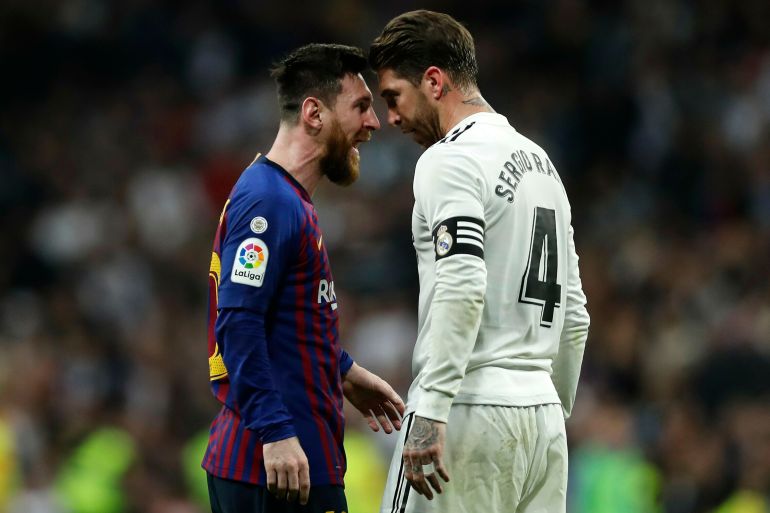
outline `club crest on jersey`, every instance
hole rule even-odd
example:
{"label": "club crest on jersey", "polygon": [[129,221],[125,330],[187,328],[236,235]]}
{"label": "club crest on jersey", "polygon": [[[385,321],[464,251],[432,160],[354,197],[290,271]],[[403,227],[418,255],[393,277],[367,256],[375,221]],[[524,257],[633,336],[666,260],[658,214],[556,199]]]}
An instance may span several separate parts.
{"label": "club crest on jersey", "polygon": [[251,230],[255,233],[258,234],[264,233],[268,227],[268,222],[264,217],[258,216],[252,219],[250,225]]}
{"label": "club crest on jersey", "polygon": [[450,233],[448,233],[446,225],[441,225],[437,231],[436,244],[436,253],[440,256],[444,256],[452,249],[453,239]]}
{"label": "club crest on jersey", "polygon": [[232,268],[231,277],[231,282],[257,287],[261,287],[263,283],[264,277],[268,262],[269,252],[266,244],[261,240],[257,238],[248,238],[241,243],[236,252]]}

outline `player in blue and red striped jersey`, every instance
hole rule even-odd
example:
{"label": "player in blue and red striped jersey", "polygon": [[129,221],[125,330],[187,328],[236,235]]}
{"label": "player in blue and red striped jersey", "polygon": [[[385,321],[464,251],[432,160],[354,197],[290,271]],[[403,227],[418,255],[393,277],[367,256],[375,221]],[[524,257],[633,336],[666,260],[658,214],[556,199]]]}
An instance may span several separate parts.
{"label": "player in blue and red striped jersey", "polygon": [[404,403],[386,382],[356,364],[339,345],[337,300],[329,261],[311,197],[323,176],[340,185],[350,185],[359,175],[358,143],[367,141],[380,125],[372,107],[372,96],[360,73],[368,66],[360,49],[345,46],[312,44],[296,50],[274,68],[282,119],[276,140],[266,156],[259,156],[242,174],[223,209],[214,242],[209,280],[209,361],[212,392],[223,405],[213,423],[203,466],[208,474],[210,496],[213,513],[290,512],[296,511],[341,513],[347,510],[343,488],[345,457],[343,449],[343,395],[366,416],[373,431],[400,429]]}

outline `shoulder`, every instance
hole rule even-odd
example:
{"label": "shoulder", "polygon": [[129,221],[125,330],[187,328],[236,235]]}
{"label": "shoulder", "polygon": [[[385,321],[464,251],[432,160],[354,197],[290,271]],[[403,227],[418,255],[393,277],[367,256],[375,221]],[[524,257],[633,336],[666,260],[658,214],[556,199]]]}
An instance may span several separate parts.
{"label": "shoulder", "polygon": [[466,141],[463,142],[457,141],[450,143],[437,142],[423,153],[416,164],[416,173],[430,173],[449,168],[465,169],[469,169],[477,156],[474,151],[474,147]]}
{"label": "shoulder", "polygon": [[450,188],[455,187],[460,182],[471,183],[483,179],[483,150],[471,137],[465,139],[461,138],[451,141],[443,142],[439,141],[425,151],[419,159],[416,165],[414,182],[416,188],[428,188],[432,189],[443,184]]}
{"label": "shoulder", "polygon": [[247,216],[249,220],[254,214],[269,215],[276,218],[285,217],[301,209],[301,200],[292,187],[283,176],[270,166],[256,162],[245,169],[233,189],[230,198],[231,204],[230,209],[232,217]]}

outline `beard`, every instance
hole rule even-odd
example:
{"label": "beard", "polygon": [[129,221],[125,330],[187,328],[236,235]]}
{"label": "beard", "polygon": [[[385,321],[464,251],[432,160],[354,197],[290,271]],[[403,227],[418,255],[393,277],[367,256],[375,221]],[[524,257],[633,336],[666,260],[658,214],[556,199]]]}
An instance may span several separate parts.
{"label": "beard", "polygon": [[332,182],[341,186],[349,186],[357,180],[360,174],[360,157],[358,152],[349,141],[342,129],[338,121],[335,120],[331,128],[331,133],[326,144],[326,150],[324,156],[320,159],[319,164],[322,175],[324,175]]}
{"label": "beard", "polygon": [[439,119],[438,109],[431,106],[423,94],[418,91],[417,102],[413,119],[405,128],[409,130],[413,131],[415,141],[426,149],[434,144],[445,136],[441,129]]}

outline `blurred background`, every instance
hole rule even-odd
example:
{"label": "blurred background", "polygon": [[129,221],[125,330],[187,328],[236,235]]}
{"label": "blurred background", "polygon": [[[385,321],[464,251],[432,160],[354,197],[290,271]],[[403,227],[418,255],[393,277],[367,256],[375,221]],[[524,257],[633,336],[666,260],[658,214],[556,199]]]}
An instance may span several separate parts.
{"label": "blurred background", "polygon": [[[268,151],[278,126],[277,105],[267,66],[294,47],[310,42],[341,42],[365,47],[392,16],[416,7],[407,1],[371,2],[332,0],[303,5],[249,0],[34,0],[2,0],[0,12],[0,511],[14,513],[200,513],[208,510],[201,460],[209,424],[218,408],[208,389],[205,332],[205,304],[210,248],[219,213],[233,183],[258,151]],[[592,321],[575,412],[568,424],[571,452],[570,513],[768,513],[770,484],[770,3],[765,0],[548,1],[424,2],[421,6],[451,13],[468,26],[476,38],[482,93],[517,129],[546,147],[570,194],[582,274]],[[387,126],[362,151],[362,179],[347,191],[325,183],[314,197],[333,266],[341,309],[343,344],[358,361],[406,393],[416,324],[417,279],[410,231],[411,179],[419,148]],[[394,438],[367,433],[357,413],[349,412],[347,490],[351,513],[376,511]],[[382,103],[376,102],[381,121],[386,121]]]}

